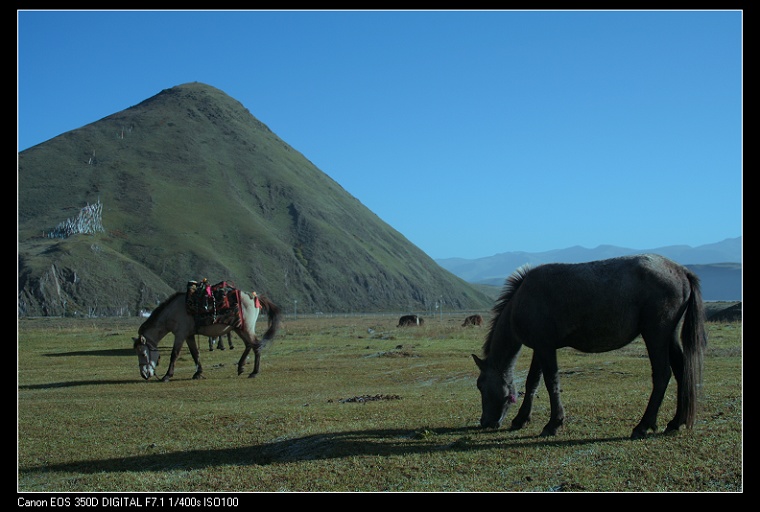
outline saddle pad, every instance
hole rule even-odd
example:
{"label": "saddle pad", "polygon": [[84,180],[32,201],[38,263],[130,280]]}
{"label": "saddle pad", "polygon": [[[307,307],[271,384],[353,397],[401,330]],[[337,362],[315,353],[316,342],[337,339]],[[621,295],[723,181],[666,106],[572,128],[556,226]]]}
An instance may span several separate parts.
{"label": "saddle pad", "polygon": [[240,328],[243,324],[242,309],[240,305],[240,291],[230,283],[223,281],[214,285],[210,285],[205,279],[200,282],[192,281],[187,282],[186,303],[187,313],[193,316],[197,327],[201,327],[220,323]]}

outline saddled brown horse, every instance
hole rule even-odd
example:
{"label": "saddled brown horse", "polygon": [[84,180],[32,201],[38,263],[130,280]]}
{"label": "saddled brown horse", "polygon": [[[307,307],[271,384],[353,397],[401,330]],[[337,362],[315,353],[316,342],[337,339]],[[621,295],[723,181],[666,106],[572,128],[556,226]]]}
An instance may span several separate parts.
{"label": "saddled brown horse", "polygon": [[515,364],[523,344],[534,351],[526,381],[523,402],[509,430],[519,430],[530,420],[532,405],[542,374],[549,394],[551,410],[549,421],[541,432],[541,436],[553,436],[564,423],[565,415],[560,396],[557,348],[571,347],[584,352],[599,353],[620,348],[630,343],[640,334],[646,346],[651,364],[653,389],[643,416],[632,432],[631,439],[644,438],[649,430],[656,431],[657,416],[672,374],[677,382],[676,411],[665,432],[678,430],[680,426],[692,427],[695,422],[698,390],[701,380],[703,356],[707,341],[704,323],[704,309],[698,277],[686,268],[661,256],[648,254],[575,264],[557,263],[519,269],[508,278],[503,292],[493,310],[493,318],[483,348],[484,359],[472,354],[480,372],[477,382],[482,404],[481,427],[498,428],[518,395],[513,381]]}
{"label": "saddled brown horse", "polygon": [[[133,339],[141,376],[147,380],[154,375],[160,359],[158,348],[159,341],[170,332],[174,334],[174,342],[168,369],[162,380],[167,382],[173,377],[175,363],[180,354],[183,344],[187,344],[196,365],[196,372],[192,379],[202,378],[203,371],[195,335],[215,337],[234,332],[244,341],[245,349],[238,363],[238,375],[243,373],[246,360],[252,350],[254,354],[254,368],[248,377],[254,377],[259,373],[261,349],[273,339],[280,326],[281,312],[277,306],[265,297],[251,295],[244,292],[239,292],[239,303],[241,315],[241,322],[239,326],[221,323],[200,326],[186,308],[186,292],[177,292],[158,306],[144,323],[138,328],[138,336]],[[255,334],[256,321],[262,308],[268,312],[268,329],[261,340]]]}

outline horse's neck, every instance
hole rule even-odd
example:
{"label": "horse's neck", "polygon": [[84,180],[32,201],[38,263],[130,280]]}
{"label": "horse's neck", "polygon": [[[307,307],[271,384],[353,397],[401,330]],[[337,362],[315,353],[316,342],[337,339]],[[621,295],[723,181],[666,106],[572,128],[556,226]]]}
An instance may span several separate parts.
{"label": "horse's neck", "polygon": [[500,372],[506,376],[510,376],[512,375],[522,346],[518,343],[516,347],[512,346],[503,351],[499,351],[493,355],[495,358],[494,365]]}
{"label": "horse's neck", "polygon": [[489,357],[492,361],[493,367],[505,374],[511,374],[513,371],[522,347],[521,343],[515,336],[508,321],[497,323],[494,331],[491,335],[492,337]]}
{"label": "horse's neck", "polygon": [[156,322],[150,327],[144,330],[143,335],[157,345],[170,331],[167,327],[165,322]]}
{"label": "horse's neck", "polygon": [[143,333],[147,338],[152,340],[156,345],[170,332],[174,331],[173,326],[177,325],[176,315],[185,311],[177,311],[178,306],[184,308],[184,296],[179,296],[175,301],[162,310],[159,315]]}

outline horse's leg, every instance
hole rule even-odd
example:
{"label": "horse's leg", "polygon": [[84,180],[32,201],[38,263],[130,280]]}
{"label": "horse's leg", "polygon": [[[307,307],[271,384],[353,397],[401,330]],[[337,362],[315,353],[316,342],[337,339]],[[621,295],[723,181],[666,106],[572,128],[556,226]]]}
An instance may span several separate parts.
{"label": "horse's leg", "polygon": [[232,343],[231,334],[230,332],[227,333],[227,337],[228,345],[229,349],[234,349],[234,347]]}
{"label": "horse's leg", "polygon": [[671,368],[677,384],[677,405],[675,414],[673,418],[668,424],[665,430],[665,433],[678,430],[681,425],[687,424],[686,414],[687,406],[684,385],[684,356],[683,351],[677,340],[677,335],[674,334],[669,347],[669,359]]}
{"label": "horse's leg", "polygon": [[244,371],[244,366],[249,353],[250,353],[251,349],[251,347],[250,347],[246,344],[245,348],[238,363],[238,375],[241,375]]}
{"label": "horse's leg", "polygon": [[170,359],[170,362],[166,373],[162,379],[163,382],[167,382],[173,377],[175,364],[181,352],[182,347],[184,340],[175,335],[175,339]]}
{"label": "horse's leg", "polygon": [[249,343],[246,339],[246,350],[248,351],[253,350],[254,356],[254,366],[253,370],[248,377],[252,378],[256,377],[259,372],[260,367],[261,351],[261,346],[258,340],[254,334],[253,340],[250,344],[250,349],[249,347]]}
{"label": "horse's leg", "polygon": [[209,336],[208,338],[209,350],[209,351],[213,351],[214,349],[214,338]]}
{"label": "horse's leg", "polygon": [[544,427],[540,435],[543,437],[556,435],[557,431],[564,423],[565,416],[560,394],[560,384],[557,360],[556,350],[552,348],[541,351],[534,349],[534,358],[539,357],[541,370],[544,376],[545,385],[549,395],[551,411],[549,421]]}
{"label": "horse's leg", "polygon": [[244,340],[245,348],[238,364],[238,375],[243,373],[246,360],[252,350],[254,354],[254,366],[253,371],[249,374],[249,378],[255,377],[259,373],[261,353],[261,346],[255,334],[251,335],[247,332],[242,330],[238,331],[234,331]]}
{"label": "horse's leg", "polygon": [[233,331],[244,341],[245,347],[238,364],[238,375],[243,373],[246,360],[252,350],[254,354],[254,370],[249,374],[249,378],[255,377],[259,373],[261,353],[261,345],[254,332],[245,328],[238,328]]}
{"label": "horse's leg", "polygon": [[509,430],[518,430],[531,420],[531,412],[534,398],[541,379],[541,368],[537,357],[534,351],[526,382],[526,388],[521,407],[512,422]]}
{"label": "horse's leg", "polygon": [[254,343],[249,342],[249,337],[245,334],[241,332],[236,331],[241,338],[243,339],[245,347],[240,359],[238,363],[238,375],[241,375],[244,371],[244,367],[246,363],[248,357],[250,353],[254,348]]}
{"label": "horse's leg", "polygon": [[196,366],[196,372],[192,378],[195,379],[199,379],[204,378],[202,366],[200,360],[200,356],[198,347],[196,343],[195,336],[191,334],[186,340],[190,351]]}
{"label": "horse's leg", "polygon": [[633,430],[631,435],[631,439],[637,439],[644,438],[649,430],[656,431],[658,426],[656,425],[658,412],[664,397],[671,374],[671,370],[669,361],[670,341],[665,341],[662,335],[652,335],[644,338],[649,355],[652,372],[652,382],[653,388],[646,408],[641,420]]}

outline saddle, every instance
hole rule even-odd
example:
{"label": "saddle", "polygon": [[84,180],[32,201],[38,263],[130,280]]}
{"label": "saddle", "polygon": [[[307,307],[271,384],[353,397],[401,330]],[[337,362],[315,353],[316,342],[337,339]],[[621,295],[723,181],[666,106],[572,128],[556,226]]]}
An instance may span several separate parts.
{"label": "saddle", "polygon": [[201,281],[188,281],[186,295],[186,310],[194,319],[197,327],[202,327],[220,323],[239,328],[243,326],[243,315],[240,303],[240,292],[233,284],[223,281],[211,286],[205,278]]}

